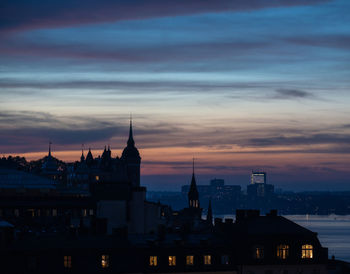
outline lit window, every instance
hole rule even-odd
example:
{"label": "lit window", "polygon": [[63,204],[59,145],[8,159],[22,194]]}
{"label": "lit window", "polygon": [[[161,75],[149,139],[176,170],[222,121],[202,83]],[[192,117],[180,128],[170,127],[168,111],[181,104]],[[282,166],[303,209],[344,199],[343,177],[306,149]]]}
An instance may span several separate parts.
{"label": "lit window", "polygon": [[277,257],[281,259],[287,259],[287,258],[289,255],[289,245],[282,245],[284,244],[277,246]]}
{"label": "lit window", "polygon": [[221,258],[221,264],[226,265],[230,264],[229,263],[229,256],[227,255],[222,255]]}
{"label": "lit window", "polygon": [[211,265],[211,255],[204,255],[204,264],[207,265]]}
{"label": "lit window", "polygon": [[102,255],[101,258],[101,264],[102,268],[108,268],[109,266],[109,255]]}
{"label": "lit window", "polygon": [[263,259],[264,257],[264,248],[262,247],[255,247],[254,250],[254,258],[257,259]]}
{"label": "lit window", "polygon": [[309,244],[304,244],[306,245],[302,245],[302,258],[305,259],[312,259],[313,257],[313,246]]}
{"label": "lit window", "polygon": [[150,256],[149,259],[149,265],[152,266],[157,266],[158,264],[158,257],[156,256]]}
{"label": "lit window", "polygon": [[192,255],[187,255],[186,258],[186,265],[194,265],[194,256]]}
{"label": "lit window", "polygon": [[87,209],[82,209],[82,216],[86,217],[87,215]]}
{"label": "lit window", "polygon": [[72,267],[72,263],[71,256],[64,256],[64,267],[66,268],[70,268]]}
{"label": "lit window", "polygon": [[98,181],[99,181],[100,177],[99,176],[95,176],[95,180]]}
{"label": "lit window", "polygon": [[175,266],[176,264],[176,256],[168,256],[168,260],[169,266]]}
{"label": "lit window", "polygon": [[94,210],[92,209],[89,210],[89,215],[92,216],[94,215]]}

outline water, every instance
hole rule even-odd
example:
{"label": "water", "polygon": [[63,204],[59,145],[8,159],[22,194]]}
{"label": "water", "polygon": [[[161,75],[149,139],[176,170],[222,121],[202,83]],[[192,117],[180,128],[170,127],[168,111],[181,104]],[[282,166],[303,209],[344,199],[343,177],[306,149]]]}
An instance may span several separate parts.
{"label": "water", "polygon": [[333,255],[338,259],[350,262],[350,215],[329,215],[325,216],[317,215],[287,215],[285,217],[313,231],[318,233],[318,237],[322,245],[323,246],[328,248],[329,258]]}

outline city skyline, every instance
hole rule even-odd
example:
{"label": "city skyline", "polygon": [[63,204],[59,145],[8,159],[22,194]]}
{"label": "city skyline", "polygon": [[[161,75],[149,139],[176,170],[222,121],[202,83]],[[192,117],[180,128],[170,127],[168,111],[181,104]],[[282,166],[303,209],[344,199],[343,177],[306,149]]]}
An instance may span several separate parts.
{"label": "city skyline", "polygon": [[41,158],[47,154],[49,140],[53,141],[53,156],[66,161],[79,160],[82,144],[92,149],[94,156],[101,154],[104,146],[111,144],[113,157],[120,156],[126,141],[130,112],[133,116],[136,145],[142,157],[142,183],[151,188],[174,189],[188,181],[191,173],[191,159],[195,156],[198,180],[207,183],[212,177],[221,177],[231,184],[248,184],[251,169],[262,168],[268,172],[268,181],[284,189],[307,190],[349,190],[350,139],[349,104],[350,19],[348,15],[350,4],[346,0],[280,1],[236,1],[234,5],[229,1],[202,2],[196,1],[180,1],[175,8],[170,1],[127,2],[91,1],[65,1],[44,3],[20,1],[6,1],[1,10],[0,36],[2,41],[0,48],[0,155],[23,155],[29,160]]}

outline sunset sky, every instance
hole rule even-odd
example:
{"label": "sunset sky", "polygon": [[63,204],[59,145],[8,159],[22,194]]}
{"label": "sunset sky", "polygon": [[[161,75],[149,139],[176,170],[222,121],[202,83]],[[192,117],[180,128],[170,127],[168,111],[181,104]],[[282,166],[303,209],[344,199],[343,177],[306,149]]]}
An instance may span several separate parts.
{"label": "sunset sky", "polygon": [[113,156],[119,155],[127,140],[129,117],[132,112],[136,145],[140,151],[142,159],[142,183],[150,189],[175,190],[190,181],[192,157],[195,157],[198,184],[207,184],[212,177],[224,178],[226,183],[247,186],[251,169],[265,170],[268,174],[268,182],[286,190],[350,190],[350,0],[223,0],[209,1],[195,0],[101,1],[81,0],[70,1],[6,0],[0,3],[0,155],[23,155],[30,160],[40,158],[47,153],[49,139],[53,144],[53,156],[71,162],[80,158],[82,143],[86,149],[91,147],[95,156],[101,153],[105,145],[111,144]]}

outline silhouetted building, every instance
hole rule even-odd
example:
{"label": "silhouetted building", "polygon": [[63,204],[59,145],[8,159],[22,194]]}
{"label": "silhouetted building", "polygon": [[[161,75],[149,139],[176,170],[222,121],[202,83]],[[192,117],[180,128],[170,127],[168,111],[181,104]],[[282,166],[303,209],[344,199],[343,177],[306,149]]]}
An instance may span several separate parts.
{"label": "silhouetted building", "polygon": [[[315,233],[296,224],[291,221],[272,212],[262,217],[258,211],[241,211],[236,212],[236,223],[227,218],[224,223],[221,219],[215,219],[215,224],[210,232],[199,233],[166,231],[157,234],[137,235],[124,234],[120,232],[112,236],[60,235],[55,235],[44,237],[26,237],[11,239],[9,234],[2,233],[4,238],[0,243],[0,269],[2,273],[54,273],[97,273],[101,272],[116,273],[183,273],[187,272],[202,273],[233,273],[237,274],[266,273],[284,273],[327,274],[328,253],[327,249],[322,247]],[[5,223],[3,230],[0,219],[0,233],[6,230],[11,231],[11,224]],[[331,262],[330,267],[336,268],[336,263]]]}
{"label": "silhouetted building", "polygon": [[105,147],[102,156],[94,159],[90,149],[85,159],[83,150],[79,162],[67,166],[67,182],[59,177],[64,173],[60,171],[56,159],[51,156],[51,144],[50,142],[48,156],[43,159],[42,169],[38,174],[43,176],[12,169],[0,169],[0,215],[20,227],[24,227],[28,230],[36,230],[41,231],[42,229],[63,230],[69,227],[77,229],[83,227],[93,230],[102,223],[106,233],[113,234],[115,230],[125,229],[130,233],[140,234],[153,232],[155,233],[159,225],[164,224],[166,206],[156,203],[146,201],[146,188],[140,186],[140,167],[141,159],[133,138],[132,124],[130,120],[129,137],[121,158],[112,158],[110,146]]}
{"label": "silhouetted building", "polygon": [[51,141],[49,144],[49,149],[48,156],[44,157],[42,166],[41,175],[45,175],[44,176],[54,180],[62,180],[63,176],[63,174],[62,170],[59,169],[57,162],[57,160],[52,157],[51,152]]}
{"label": "silhouetted building", "polygon": [[251,178],[251,183],[247,187],[247,208],[254,208],[259,209],[265,212],[271,209],[274,192],[274,186],[270,184],[267,184],[266,177],[266,172],[256,172],[252,171]]}
{"label": "silhouetted building", "polygon": [[251,176],[251,184],[266,184],[267,180],[266,182],[266,172],[258,172],[260,171],[256,172],[252,171]]}
{"label": "silhouetted building", "polygon": [[[229,214],[233,212],[240,207],[241,199],[241,186],[237,185],[225,185],[224,179],[212,179],[209,185],[197,185],[197,190],[199,195],[199,199],[204,203],[209,203],[210,199],[213,203],[213,212],[219,212]],[[183,185],[181,189],[182,195],[185,196],[190,190],[191,186],[187,185]]]}

